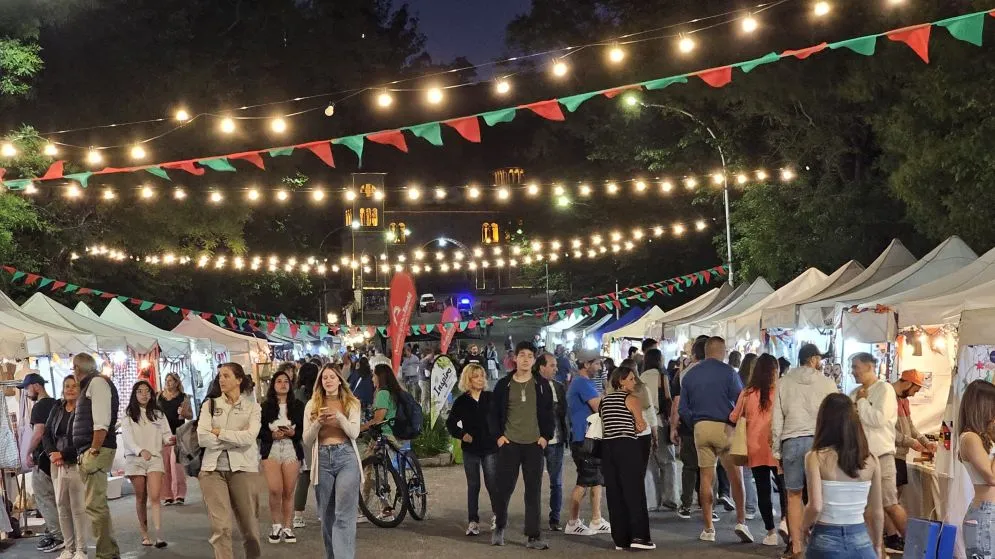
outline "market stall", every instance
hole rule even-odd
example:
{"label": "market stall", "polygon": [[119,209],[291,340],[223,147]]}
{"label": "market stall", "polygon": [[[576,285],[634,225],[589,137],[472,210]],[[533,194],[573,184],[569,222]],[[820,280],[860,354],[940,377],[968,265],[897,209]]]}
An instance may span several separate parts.
{"label": "market stall", "polygon": [[677,327],[677,334],[679,343],[683,340],[689,340],[700,335],[717,336],[725,334],[724,329],[725,321],[729,318],[735,316],[751,307],[775,291],[762,276],[745,288],[739,296],[731,300],[720,308],[702,317],[684,322]]}
{"label": "market stall", "polygon": [[626,356],[629,348],[633,345],[639,346],[646,330],[652,321],[661,319],[664,315],[664,311],[657,306],[653,306],[638,319],[628,324],[618,326],[604,333],[603,337],[609,338],[609,354],[618,362]]}
{"label": "market stall", "polygon": [[765,346],[762,334],[762,319],[764,310],[803,299],[822,291],[828,276],[816,268],[809,268],[791,281],[765,297],[744,311],[725,319],[724,326],[719,328],[726,340],[729,347],[735,346],[739,351],[758,351],[761,346]]}

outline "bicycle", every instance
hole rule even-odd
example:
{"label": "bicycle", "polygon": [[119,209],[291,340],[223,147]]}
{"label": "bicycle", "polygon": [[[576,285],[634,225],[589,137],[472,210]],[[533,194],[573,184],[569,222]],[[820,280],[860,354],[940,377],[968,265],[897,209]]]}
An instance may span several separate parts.
{"label": "bicycle", "polygon": [[379,527],[392,528],[400,525],[406,514],[410,513],[412,518],[419,521],[424,520],[427,510],[427,491],[420,463],[413,451],[401,448],[383,434],[382,425],[372,425],[369,430],[372,453],[362,460],[362,464],[365,481],[360,500],[360,508],[368,520]]}

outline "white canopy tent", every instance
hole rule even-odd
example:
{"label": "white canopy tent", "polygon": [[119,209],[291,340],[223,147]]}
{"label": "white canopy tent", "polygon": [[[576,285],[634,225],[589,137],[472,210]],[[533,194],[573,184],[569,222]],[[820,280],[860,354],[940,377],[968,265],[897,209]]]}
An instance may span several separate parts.
{"label": "white canopy tent", "polygon": [[779,306],[772,306],[762,309],[761,320],[761,329],[767,329],[779,328],[784,329],[792,329],[798,327],[798,312],[800,303],[820,296],[848,283],[864,271],[864,267],[855,260],[851,260],[839,268],[824,280],[819,289],[809,294],[799,294],[798,298],[784,302]]}
{"label": "white canopy tent", "polygon": [[884,251],[862,272],[850,281],[833,289],[828,290],[810,299],[799,303],[798,312],[798,326],[812,328],[824,328],[833,325],[833,313],[837,302],[848,293],[859,290],[864,286],[868,286],[895,275],[916,262],[915,258],[898,239],[894,239]]}
{"label": "white canopy tent", "polygon": [[96,336],[98,349],[105,352],[126,352],[130,346],[136,353],[143,354],[150,353],[158,342],[154,337],[110,323],[99,318],[87,316],[77,313],[37,291],[21,307],[24,312],[29,315],[63,327],[73,328],[92,333]]}
{"label": "white canopy tent", "polygon": [[0,356],[16,359],[45,356],[51,354],[49,339],[45,333],[27,332],[16,327],[16,323],[12,322],[0,312]]}
{"label": "white canopy tent", "polygon": [[[891,308],[897,313],[899,327],[922,325],[956,324],[960,320],[961,326],[959,334],[961,345],[971,345],[972,342],[965,342],[965,336],[974,336],[965,330],[965,321],[969,323],[976,332],[991,332],[995,335],[995,320],[987,325],[982,325],[976,322],[976,318],[992,314],[991,309],[995,309],[995,279],[965,290],[931,298],[899,303]],[[984,343],[991,344],[995,337],[991,337]],[[971,315],[966,321],[964,317],[969,311]]]}
{"label": "white canopy tent", "polygon": [[845,306],[864,304],[873,304],[882,299],[899,294],[953,274],[977,260],[977,254],[957,236],[952,236],[946,240],[913,265],[890,277],[859,290],[845,294],[837,304],[837,312],[842,314],[842,336],[866,343],[892,342],[897,334],[897,326],[891,312],[844,312]]}
{"label": "white canopy tent", "polygon": [[660,340],[664,339],[664,324],[669,321],[677,321],[695,314],[706,309],[731,293],[733,289],[727,282],[721,286],[710,290],[694,299],[666,312],[660,318],[650,321],[644,332],[644,336]]}
{"label": "white canopy tent", "polygon": [[742,296],[751,285],[744,283],[733,289],[727,283],[720,289],[730,288],[725,293],[721,293],[706,306],[693,312],[687,311],[665,315],[662,321],[663,340],[672,340],[681,345],[688,339],[685,330],[683,340],[678,330],[681,325],[687,324],[703,317],[707,316]]}
{"label": "white canopy tent", "polygon": [[817,293],[822,291],[828,276],[816,268],[809,268],[797,277],[772,293],[768,295],[744,311],[725,320],[724,328],[719,328],[726,340],[759,340],[761,336],[761,321],[764,309],[805,299]]}
{"label": "white canopy tent", "polygon": [[39,319],[34,318],[27,314],[11,299],[4,293],[0,291],[0,324],[15,332],[20,332],[21,336],[14,333],[13,344],[25,344],[30,356],[42,356],[54,353],[71,354],[97,351],[98,344],[95,336],[87,332],[74,328],[64,327]]}
{"label": "white canopy tent", "polygon": [[652,306],[644,315],[634,322],[622,326],[617,329],[608,331],[603,333],[602,337],[615,338],[635,338],[642,339],[646,329],[653,320],[659,320],[665,315],[664,311],[657,306]]}
{"label": "white canopy tent", "polygon": [[257,338],[235,333],[210,323],[203,319],[191,313],[186,316],[183,321],[174,328],[171,332],[193,338],[210,339],[215,347],[221,346],[227,348],[231,360],[243,366],[247,372],[251,371],[253,363],[266,361],[268,354],[268,346],[266,342]]}
{"label": "white canopy tent", "polygon": [[730,301],[717,310],[701,318],[697,318],[692,322],[687,322],[677,327],[678,337],[688,339],[701,335],[725,335],[723,328],[726,320],[748,309],[775,291],[764,278],[759,277],[744,290],[740,296]]}
{"label": "white canopy tent", "polygon": [[[197,345],[200,349],[210,351],[211,345],[207,340],[200,340],[199,344],[192,338],[175,334],[157,327],[145,321],[115,299],[111,299],[104,311],[98,318],[111,323],[154,337],[157,341],[163,356],[172,358],[189,357]],[[98,317],[85,303],[81,302],[73,310],[85,316]],[[220,348],[220,352],[224,352],[225,348]]]}

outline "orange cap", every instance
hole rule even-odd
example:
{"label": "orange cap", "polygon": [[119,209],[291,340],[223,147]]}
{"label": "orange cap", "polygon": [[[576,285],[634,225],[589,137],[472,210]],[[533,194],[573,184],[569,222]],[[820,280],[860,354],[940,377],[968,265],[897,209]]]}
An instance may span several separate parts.
{"label": "orange cap", "polygon": [[901,373],[900,380],[905,381],[920,387],[923,387],[925,382],[924,377],[921,373],[914,369],[909,369]]}

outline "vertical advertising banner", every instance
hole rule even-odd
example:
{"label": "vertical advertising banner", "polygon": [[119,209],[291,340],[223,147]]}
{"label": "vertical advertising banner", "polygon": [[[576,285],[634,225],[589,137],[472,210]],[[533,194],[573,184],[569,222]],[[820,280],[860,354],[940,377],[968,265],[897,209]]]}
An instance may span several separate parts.
{"label": "vertical advertising banner", "polygon": [[416,295],[414,283],[412,278],[407,272],[397,272],[391,280],[389,296],[390,328],[389,335],[391,340],[392,356],[391,354],[392,365],[395,375],[399,375],[404,344],[410,327],[410,321],[414,306]]}
{"label": "vertical advertising banner", "polygon": [[443,311],[441,319],[442,323],[442,330],[440,344],[440,353],[444,354],[448,353],[448,349],[456,333],[461,316],[459,310],[455,307],[451,306],[447,306]]}

